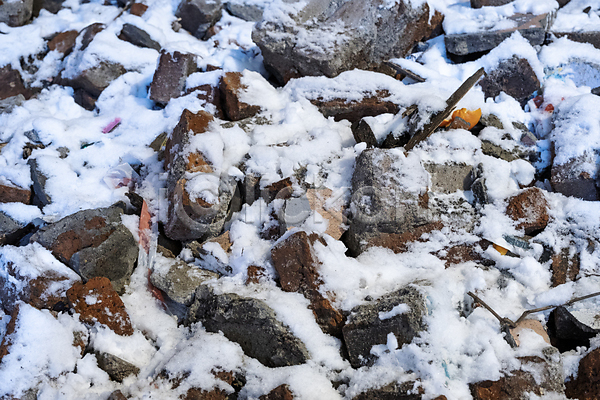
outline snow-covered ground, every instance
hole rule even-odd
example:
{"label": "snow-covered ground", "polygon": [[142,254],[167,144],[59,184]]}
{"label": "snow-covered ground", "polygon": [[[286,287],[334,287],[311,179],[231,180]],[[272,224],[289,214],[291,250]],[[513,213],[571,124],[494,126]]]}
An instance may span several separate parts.
{"label": "snow-covered ground", "polygon": [[[536,167],[520,159],[509,162],[483,155],[480,139],[463,130],[438,131],[412,152],[422,161],[482,163],[486,168],[490,203],[479,209],[481,217],[471,234],[435,230],[426,241],[412,243],[404,254],[373,247],[355,258],[347,256],[345,244],[324,234],[327,245],[315,244],[325,290],[336,294],[334,305],[344,311],[414,282],[427,296],[427,329],[410,343],[399,348],[393,339],[373,350],[381,355],[373,366],[353,369],[341,353],[342,341],[322,332],[302,294],[285,292],[272,279],[246,286],[248,266],[263,266],[270,277],[276,276],[269,255],[274,242],[260,237],[260,231],[271,210],[261,199],[245,207],[227,223],[233,247],[227,254],[217,254],[232,270],[212,284],[217,292],[231,292],[265,301],[308,349],[310,360],[301,366],[269,368],[244,354],[240,346],[218,333],[207,333],[199,323],[186,328],[169,315],[147,289],[147,270],[138,265],[122,298],[136,332],[126,338],[100,326],[90,330],[90,345],[97,351],[109,352],[141,368],[139,374],[116,384],[97,365],[94,352],[82,357],[66,338],[82,327],[77,316],[26,307],[10,352],[0,363],[0,397],[36,386],[38,399],[106,399],[116,388],[132,399],[177,399],[191,386],[208,390],[223,383],[211,373],[216,369],[243,373],[247,381],[238,398],[256,399],[280,384],[288,384],[297,399],[350,399],[368,389],[418,378],[429,399],[441,394],[450,399],[470,399],[469,383],[500,378],[504,372],[519,367],[518,355],[539,355],[546,344],[537,334],[524,335],[521,346],[514,350],[503,338],[498,320],[482,307],[466,311],[471,301],[466,292],[475,292],[504,317],[515,320],[527,309],[556,304],[597,291],[600,283],[600,204],[546,191],[551,221],[537,238],[557,252],[564,248],[581,254],[579,280],[551,288],[549,264],[538,261],[543,246],[537,244],[519,257],[505,257],[490,247],[485,254],[496,263],[488,269],[469,261],[446,269],[444,261],[433,254],[457,243],[473,243],[482,238],[519,252],[504,240],[507,235],[519,236],[523,234],[505,214],[507,199],[533,180]],[[204,42],[171,27],[179,0],[144,0],[149,10],[140,18],[94,0],[85,4],[68,0],[57,15],[44,11],[28,25],[12,28],[0,23],[0,66],[11,64],[32,87],[44,87],[39,94],[0,118],[0,181],[23,187],[31,186],[30,168],[22,155],[27,133],[34,130],[45,147],[31,153],[47,176],[46,189],[53,202],[42,208],[18,203],[0,203],[0,210],[21,223],[47,224],[83,209],[106,207],[125,198],[128,188],[111,185],[110,176],[119,176],[123,164],[142,165],[137,190],[162,222],[167,218],[164,191],[166,180],[162,162],[149,146],[160,133],[173,131],[184,108],[196,113],[205,106],[194,93],[174,99],[162,110],[147,97],[160,52],[138,47],[116,38],[125,22],[143,28],[165,50],[197,54],[198,67],[218,66],[221,70],[190,75],[187,87],[217,83],[224,72],[245,70],[246,102],[258,105],[270,124],[256,126],[248,133],[238,127],[216,126],[197,145],[215,168],[236,178],[252,172],[260,175],[263,186],[294,176],[300,168],[306,171],[306,183],[330,189],[347,202],[355,159],[366,147],[355,142],[349,122],[325,118],[309,100],[343,98],[358,100],[379,90],[388,90],[392,101],[404,108],[416,103],[423,109],[440,110],[454,89],[481,67],[491,72],[502,61],[516,55],[528,60],[542,84],[545,104],[578,113],[561,135],[566,150],[577,156],[584,146],[600,150],[599,102],[588,96],[600,79],[600,50],[565,38],[534,48],[517,33],[478,60],[455,65],[447,58],[442,35],[429,41],[426,51],[393,61],[426,77],[424,83],[403,82],[375,72],[353,70],[334,78],[310,77],[295,79],[282,88],[268,85],[260,51],[250,38],[254,24],[223,13],[217,34]],[[542,13],[559,9],[555,0],[519,0],[498,8],[473,9],[459,0],[432,0],[429,5],[445,14],[444,32],[458,33],[510,27],[505,16],[527,12]],[[477,85],[458,103],[458,108],[481,109],[483,115],[495,114],[507,126],[520,121],[536,134],[541,155],[548,158],[552,115],[534,106],[532,100],[523,110],[517,101],[504,93],[487,101]],[[76,105],[71,88],[51,84],[48,79],[64,69],[63,76],[71,76],[103,60],[119,63],[128,70],[101,93],[93,112]],[[20,59],[43,52],[46,37],[67,30],[80,30],[97,21],[106,24],[80,60],[74,53],[63,60],[54,51],[35,61],[36,73],[23,70]],[[46,269],[69,270],[40,245],[0,247],[0,274],[13,262],[33,276]],[[598,14],[581,10],[596,1],[573,0],[557,13],[555,23],[561,31],[600,30]],[[576,374],[579,360],[589,349],[562,354],[565,376]],[[599,315],[600,299],[592,298],[570,306],[581,315]],[[375,134],[384,135],[396,121],[390,114],[372,118]],[[190,372],[183,385],[175,389],[158,375],[165,370],[173,376]],[[299,228],[324,233],[328,225],[315,216]],[[0,339],[4,336],[11,316],[0,313]],[[125,223],[137,234],[138,217],[127,215]],[[473,202],[471,191],[447,195]],[[117,117],[122,123],[106,134],[102,130]],[[506,133],[518,141],[521,132],[507,127]],[[544,323],[549,311],[531,315]],[[480,133],[495,138],[492,127]],[[535,184],[549,190],[547,180]],[[588,251],[590,241],[597,245]]]}

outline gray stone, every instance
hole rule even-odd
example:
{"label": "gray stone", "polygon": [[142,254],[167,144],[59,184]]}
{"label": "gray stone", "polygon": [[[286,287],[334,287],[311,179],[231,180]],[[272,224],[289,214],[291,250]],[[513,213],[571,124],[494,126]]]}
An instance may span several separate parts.
{"label": "gray stone", "polygon": [[575,42],[584,43],[590,43],[596,48],[600,49],[600,31],[593,31],[585,30],[587,31],[569,32],[552,32],[557,38],[566,37],[570,40]]}
{"label": "gray stone", "polygon": [[247,3],[243,1],[237,0],[232,1],[228,1],[226,4],[226,10],[232,15],[243,20],[257,22],[262,20],[263,16],[264,9],[264,5],[252,3]]}
{"label": "gray stone", "polygon": [[479,164],[473,171],[473,182],[471,188],[475,202],[482,205],[488,204],[490,203],[486,181],[483,175],[483,164]]}
{"label": "gray stone", "polygon": [[39,15],[40,9],[44,9],[54,14],[58,13],[63,8],[63,4],[65,0],[33,0],[33,12],[34,16]]}
{"label": "gray stone", "polygon": [[482,31],[470,33],[453,34],[447,35],[444,37],[447,52],[456,55],[464,55],[491,50],[517,31],[533,45],[540,45],[544,43],[546,31],[551,24],[553,19],[551,14],[534,15],[530,14],[516,14],[508,18],[517,23],[517,27],[507,29],[492,31]]}
{"label": "gray stone", "polygon": [[33,201],[34,205],[42,206],[46,206],[52,202],[50,196],[47,194],[45,189],[47,178],[40,170],[37,163],[37,159],[29,159],[28,163],[30,167],[30,173],[33,184],[32,187],[34,196]]}
{"label": "gray stone", "polygon": [[122,224],[121,217],[125,207],[124,203],[120,202],[108,208],[104,208],[80,211],[42,228],[31,237],[30,241],[39,243],[50,250],[62,262],[66,264],[82,276],[86,280],[95,277],[106,277],[111,280],[113,287],[117,292],[122,293],[134,268],[138,253],[138,245],[130,231]]}
{"label": "gray stone", "polygon": [[[354,397],[352,400],[421,400],[422,396],[418,386],[414,380],[402,383],[394,382],[377,389],[370,389]],[[437,398],[434,400],[442,400]]]}
{"label": "gray stone", "polygon": [[187,77],[197,69],[196,60],[196,56],[192,54],[186,54],[175,51],[171,53],[162,50],[158,66],[153,78],[150,88],[149,98],[154,101],[162,105],[166,105],[172,98],[180,97],[185,88]]}
{"label": "gray stone", "polygon": [[[352,216],[346,244],[352,253],[359,254],[376,243],[388,247],[379,239],[390,235],[396,235],[408,232],[415,228],[439,221],[439,219],[429,207],[428,183],[429,175],[416,158],[404,158],[402,150],[394,149],[375,149],[366,149],[358,156],[352,180],[352,195],[350,207]],[[409,178],[403,170],[405,162],[414,172]]]}
{"label": "gray stone", "polygon": [[204,39],[208,30],[221,18],[223,7],[221,0],[183,0],[179,5],[175,16],[181,18],[180,25],[198,39]]}
{"label": "gray stone", "polygon": [[0,100],[0,114],[4,113],[8,113],[10,112],[15,108],[19,106],[26,100],[23,94],[18,94],[18,95],[6,98],[7,99]]}
{"label": "gray stone", "polygon": [[563,164],[554,164],[551,169],[551,184],[554,191],[561,193],[566,196],[579,198],[584,200],[593,201],[598,200],[595,177],[596,173],[592,174],[588,172],[591,166],[593,171],[597,171],[595,154],[586,153]]}
{"label": "gray stone", "polygon": [[[536,152],[534,148],[527,148],[518,144],[514,141],[512,149],[508,150],[503,147],[488,140],[481,140],[481,149],[484,154],[510,162],[518,159],[529,160],[536,156]],[[527,134],[526,139],[532,139]]]}
{"label": "gray stone", "polygon": [[503,92],[515,98],[523,107],[532,94],[540,89],[540,83],[533,69],[527,60],[515,56],[507,60],[502,61],[495,70],[492,71],[479,81],[479,85],[482,89],[486,98],[490,97],[494,98]]}
{"label": "gray stone", "polygon": [[14,27],[22,26],[31,19],[33,10],[33,0],[26,0],[6,1],[0,2],[0,23],[5,23],[9,26]]}
{"label": "gray stone", "polygon": [[63,84],[73,87],[75,89],[82,89],[97,98],[115,79],[127,72],[125,68],[122,65],[106,61],[102,61],[99,65],[83,71],[78,75],[72,78],[62,79]]}
{"label": "gray stone", "polygon": [[426,3],[414,9],[408,1],[401,1],[388,8],[384,0],[369,1],[353,0],[343,2],[334,0],[322,1],[312,0],[299,12],[285,22],[280,19],[272,20],[263,19],[255,28],[252,34],[253,40],[261,50],[266,67],[280,83],[284,84],[292,78],[304,76],[322,76],[333,77],[344,71],[356,68],[367,69],[377,68],[384,60],[395,57],[403,57],[410,52],[415,44],[432,33],[434,26],[441,24],[442,15],[436,12],[430,20],[430,10]]}
{"label": "gray stone", "polygon": [[514,0],[470,0],[471,8],[492,7],[501,6],[509,3],[513,1]]}
{"label": "gray stone", "polygon": [[469,190],[472,183],[472,174],[473,166],[462,163],[436,164],[424,164],[424,168],[428,171],[431,176],[431,192],[448,193],[454,193],[457,191]]}
{"label": "gray stone", "polygon": [[153,40],[147,32],[134,25],[126,23],[123,27],[118,37],[122,40],[129,42],[139,47],[155,49],[155,50],[160,51],[161,47],[159,43]]}
{"label": "gray stone", "polygon": [[96,352],[97,363],[99,368],[106,372],[110,377],[111,380],[118,382],[123,382],[124,379],[131,375],[136,375],[139,373],[140,369],[134,365],[114,355],[104,352]]}
{"label": "gray stone", "polygon": [[274,312],[267,304],[260,300],[251,298],[245,298],[233,293],[216,295],[210,287],[203,285],[197,289],[195,300],[188,313],[188,323],[200,321],[205,329],[210,332],[216,332],[220,331],[230,340],[239,343],[245,354],[256,359],[266,366],[271,368],[286,366],[299,365],[305,363],[309,357],[308,351],[303,343],[293,335],[289,328],[278,320]]}
{"label": "gray stone", "polygon": [[[347,323],[343,328],[343,334],[351,364],[355,369],[365,365],[371,365],[375,360],[375,355],[370,352],[373,345],[386,344],[389,333],[393,333],[397,339],[399,347],[412,341],[425,327],[423,319],[427,311],[424,298],[418,290],[411,286],[407,286],[397,291],[388,294],[377,300],[354,308]],[[406,304],[409,309],[403,312],[396,313],[392,311],[396,306]]]}
{"label": "gray stone", "polygon": [[24,232],[25,226],[2,212],[0,212],[0,245],[11,244],[15,244]]}
{"label": "gray stone", "polygon": [[150,276],[150,282],[156,287],[166,293],[169,298],[176,302],[186,306],[190,306],[194,299],[196,289],[203,283],[211,279],[215,279],[220,276],[216,273],[201,269],[197,267],[190,265],[179,259],[168,259],[164,258],[159,262],[155,262],[155,266]]}
{"label": "gray stone", "polygon": [[106,25],[99,22],[96,22],[86,27],[80,32],[79,37],[81,37],[81,46],[78,50],[82,51],[86,49],[95,37],[95,36],[106,28]]}

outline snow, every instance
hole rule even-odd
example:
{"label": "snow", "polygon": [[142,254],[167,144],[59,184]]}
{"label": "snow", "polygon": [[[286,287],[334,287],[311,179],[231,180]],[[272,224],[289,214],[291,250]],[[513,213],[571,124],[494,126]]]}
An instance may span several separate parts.
{"label": "snow", "polygon": [[[534,334],[523,334],[524,347],[512,350],[501,334],[499,321],[481,307],[473,309],[467,291],[475,292],[501,315],[514,320],[526,309],[558,304],[598,290],[600,210],[599,204],[548,192],[550,222],[530,251],[519,250],[505,240],[506,235],[523,236],[505,212],[507,200],[532,183],[549,189],[548,182],[536,181],[536,166],[523,160],[505,161],[483,154],[481,138],[506,146],[519,141],[521,133],[511,122],[521,122],[540,138],[536,148],[548,164],[551,140],[558,149],[555,164],[600,149],[600,100],[590,91],[600,85],[600,49],[563,38],[534,48],[518,32],[478,60],[456,64],[447,59],[442,36],[428,41],[426,51],[391,61],[424,77],[426,82],[399,81],[387,75],[361,70],[346,71],[334,78],[308,77],[294,79],[282,87],[272,87],[251,33],[254,25],[224,13],[217,34],[206,42],[171,28],[178,1],[147,0],[148,11],[140,18],[97,0],[87,3],[69,0],[57,15],[43,11],[31,24],[13,29],[0,23],[0,66],[10,65],[41,93],[8,113],[0,114],[0,171],[0,181],[26,188],[33,184],[22,149],[34,133],[44,146],[31,154],[47,178],[46,188],[53,203],[41,208],[17,203],[0,204],[0,210],[23,224],[41,225],[83,209],[105,207],[127,198],[128,185],[123,178],[136,180],[136,191],[143,196],[158,222],[166,221],[165,173],[156,153],[147,146],[161,133],[172,131],[184,109],[214,111],[193,93],[174,99],[162,110],[147,98],[159,54],[156,50],[138,48],[116,38],[126,22],[142,28],[166,50],[195,53],[199,69],[218,65],[222,70],[195,73],[186,78],[186,90],[203,85],[216,86],[226,71],[242,72],[243,101],[262,108],[246,125],[212,121],[207,132],[194,136],[181,154],[201,153],[215,172],[186,175],[190,197],[216,203],[223,176],[241,182],[247,174],[261,176],[260,188],[290,177],[295,197],[305,193],[306,186],[331,189],[343,203],[349,200],[354,161],[367,146],[355,142],[349,122],[324,117],[312,102],[342,98],[349,103],[380,94],[403,110],[416,103],[422,118],[445,108],[448,96],[481,66],[489,73],[503,61],[516,56],[527,59],[543,86],[544,106],[551,103],[561,119],[535,108],[531,100],[525,108],[505,93],[488,100],[476,86],[458,103],[458,108],[481,108],[483,115],[495,114],[506,128],[485,128],[477,137],[467,130],[438,131],[406,155],[402,149],[391,150],[403,190],[419,194],[432,180],[423,163],[481,165],[488,186],[489,204],[475,206],[480,218],[472,233],[458,232],[448,227],[427,235],[427,241],[411,243],[400,255],[383,248],[371,248],[355,258],[348,256],[345,244],[327,235],[314,245],[314,256],[321,262],[322,295],[333,294],[332,305],[344,312],[407,285],[414,285],[427,299],[426,329],[409,344],[401,346],[393,335],[371,351],[380,356],[374,365],[353,370],[341,354],[343,342],[320,331],[306,297],[278,288],[270,253],[273,243],[259,233],[282,207],[281,199],[267,205],[263,198],[246,205],[227,222],[232,246],[227,253],[216,242],[202,245],[210,257],[231,269],[226,275],[209,283],[217,293],[232,293],[263,300],[307,347],[311,359],[304,365],[272,369],[245,355],[240,346],[220,333],[208,333],[200,323],[183,327],[148,290],[148,266],[138,266],[122,298],[136,332],[125,338],[97,325],[89,330],[91,348],[117,356],[141,368],[140,375],[115,384],[98,366],[93,352],[81,357],[72,333],[87,330],[74,316],[21,305],[10,353],[0,362],[0,394],[20,395],[33,383],[39,388],[38,399],[104,399],[117,388],[133,398],[178,398],[190,388],[234,390],[212,374],[216,370],[243,373],[247,381],[239,398],[255,399],[282,384],[288,384],[298,399],[350,399],[370,388],[418,379],[428,395],[444,394],[450,399],[470,399],[469,383],[500,378],[506,371],[519,366],[518,355],[540,355],[544,344]],[[517,0],[504,6],[471,9],[467,1],[429,0],[430,8],[445,13],[444,30],[449,34],[508,28],[513,14],[557,12],[553,32],[600,30],[596,1],[573,0],[560,11],[555,0]],[[53,270],[71,279],[51,290],[64,292],[79,276],[36,243],[0,247],[0,275],[7,280],[9,263],[21,277],[33,279]],[[73,90],[47,81],[61,70],[69,77],[104,60],[120,63],[128,70],[100,94],[96,111],[86,111],[73,101]],[[70,29],[81,30],[95,21],[108,25],[84,52],[74,52],[63,61],[55,51],[33,61],[39,72],[24,71],[20,59],[43,52],[46,37]],[[478,242],[482,237],[521,256],[508,258],[490,247],[485,254],[496,266],[483,268],[471,260],[448,268],[437,256],[456,244]],[[555,252],[567,248],[580,255],[579,280],[552,288],[549,263],[538,261],[543,249],[541,243]],[[286,22],[305,3],[268,0],[235,0],[266,8],[266,19]],[[380,143],[391,132],[401,132],[409,120],[398,115],[386,114],[365,118]],[[595,297],[569,307],[576,315],[592,324],[600,303]],[[575,376],[579,360],[590,350],[580,349],[562,355],[564,373]],[[325,231],[321,215],[313,214],[303,225],[287,232],[284,238],[300,229]],[[249,266],[263,266],[266,277],[261,283],[245,285]],[[333,31],[319,39],[319,51],[344,39]],[[139,217],[125,214],[121,219],[138,240]],[[378,315],[383,320],[411,311],[405,303]],[[0,338],[5,338],[11,316],[0,313]],[[473,202],[473,193],[460,191],[447,197]],[[194,260],[189,251],[179,257],[205,268],[210,261]],[[175,390],[169,379],[187,376]],[[393,7],[397,1],[385,0],[382,7]],[[19,290],[24,285],[10,278]],[[536,315],[543,321],[549,312]],[[88,295],[87,304],[98,300]],[[589,239],[597,245],[589,250]]]}

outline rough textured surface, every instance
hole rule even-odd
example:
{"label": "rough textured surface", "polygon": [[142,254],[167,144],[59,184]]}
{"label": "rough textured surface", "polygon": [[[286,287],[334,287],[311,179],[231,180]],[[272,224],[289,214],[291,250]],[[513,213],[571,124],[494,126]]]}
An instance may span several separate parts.
{"label": "rough textured surface", "polygon": [[362,118],[368,116],[377,116],[381,114],[388,113],[396,114],[399,110],[398,105],[388,100],[384,100],[388,93],[381,93],[377,96],[364,97],[361,101],[347,101],[347,99],[336,99],[325,101],[315,99],[310,102],[316,105],[325,117],[333,117],[336,122],[345,119],[353,123],[357,123]]}
{"label": "rough textured surface", "polygon": [[240,100],[241,93],[247,88],[241,83],[242,73],[238,72],[226,72],[221,79],[220,88],[221,98],[223,99],[224,111],[227,118],[232,121],[237,121],[254,116],[256,114],[260,111],[260,107],[255,105],[248,104]]}
{"label": "rough textured surface", "polygon": [[599,348],[592,351],[584,357],[579,364],[577,378],[571,380],[566,383],[566,396],[571,399],[588,400],[595,400],[600,398],[600,348]]}
{"label": "rough textured surface", "polygon": [[429,173],[431,177],[431,192],[447,193],[453,193],[457,191],[470,190],[472,182],[472,174],[473,166],[465,164],[458,164],[425,164],[424,167]]}
{"label": "rough textured surface", "polygon": [[15,244],[18,240],[25,232],[25,226],[4,213],[5,212],[0,212],[0,245],[11,244]]}
{"label": "rough textured surface", "polygon": [[470,0],[471,8],[492,7],[499,6],[507,4],[513,1],[514,0]]}
{"label": "rough textured surface", "polygon": [[575,42],[584,43],[588,43],[592,44],[595,48],[600,49],[600,31],[584,31],[580,32],[552,32],[557,38],[566,37],[570,40]]}
{"label": "rough textured surface", "polygon": [[319,239],[324,243],[323,239],[315,235],[308,236],[305,231],[299,231],[270,249],[274,267],[279,275],[281,287],[285,291],[302,293],[310,302],[310,306],[320,327],[325,332],[335,336],[341,336],[341,330],[344,318],[341,313],[334,308],[329,301],[320,291],[322,283],[319,273],[319,263],[313,255],[312,244]]}
{"label": "rough textured surface", "polygon": [[66,55],[70,53],[76,44],[76,40],[79,34],[78,30],[70,30],[68,31],[62,32],[57,35],[51,40],[47,43],[49,51],[57,51]]}
{"label": "rough textured surface", "polygon": [[547,226],[549,218],[548,211],[549,205],[542,191],[538,188],[533,187],[525,190],[519,194],[510,198],[507,205],[506,214],[514,220],[518,222],[517,229],[524,229],[525,235],[531,235],[542,230]]}
{"label": "rough textured surface", "polygon": [[32,199],[34,205],[43,206],[50,204],[52,200],[51,200],[50,196],[46,193],[45,188],[47,177],[42,173],[38,167],[37,160],[31,158],[28,160],[28,164],[30,167],[30,173],[31,179],[33,183],[32,188],[34,196],[33,201]]}
{"label": "rough textured surface", "polygon": [[246,2],[242,0],[235,0],[233,1],[228,1],[226,4],[226,10],[232,15],[238,18],[248,21],[252,21],[257,22],[263,20],[264,5],[257,3],[257,4]]}
{"label": "rough textured surface", "polygon": [[[375,361],[375,357],[371,352],[371,348],[375,345],[387,343],[387,335],[392,332],[396,337],[399,347],[412,341],[419,332],[425,328],[423,318],[427,312],[424,299],[417,289],[409,286],[390,293],[375,301],[354,308],[347,323],[343,328],[343,335],[349,355],[350,362],[354,368],[371,364]],[[409,307],[408,311],[399,313],[388,318],[385,314],[390,312],[394,307],[405,304]]]}
{"label": "rough textured surface", "polygon": [[31,204],[32,197],[32,193],[31,189],[26,189],[6,184],[0,183],[0,203],[4,203],[17,202],[25,204]]}
{"label": "rough textured surface", "polygon": [[487,98],[489,97],[494,98],[500,94],[500,92],[504,92],[511,96],[521,103],[523,107],[531,94],[540,88],[540,83],[536,75],[528,61],[522,58],[513,57],[500,63],[498,67],[478,82]]}
{"label": "rough textured surface", "polygon": [[161,47],[159,43],[152,39],[149,34],[145,31],[134,25],[126,23],[123,27],[118,37],[120,39],[131,43],[138,47],[156,49],[154,50],[160,51]]}
{"label": "rough textured surface", "polygon": [[294,400],[294,396],[288,385],[283,384],[271,390],[268,394],[259,397],[259,400]]}
{"label": "rough textured surface", "polygon": [[[430,22],[429,17],[429,7],[425,4],[416,9],[411,7],[410,2],[400,1],[389,7],[385,7],[386,2],[382,0],[366,2],[359,0],[351,0],[340,5],[338,1],[310,1],[294,18],[294,23],[283,24],[279,21],[262,20],[256,27],[252,35],[253,40],[260,48],[265,60],[265,66],[282,85],[294,77],[323,75],[333,77],[344,71],[356,68],[368,69],[378,67],[383,60],[395,57],[404,57],[418,41],[429,36],[435,26],[439,24],[442,18],[440,14],[435,14]],[[323,41],[323,37],[336,36],[331,40]],[[365,28],[360,30],[354,29],[357,25]]]}
{"label": "rough textured surface", "polygon": [[192,54],[188,54],[177,52],[170,53],[163,50],[161,53],[158,66],[155,72],[150,88],[149,98],[154,101],[162,105],[166,105],[170,99],[179,97],[184,90],[187,77],[197,69],[196,62],[196,56]]}
{"label": "rough textured surface", "polygon": [[578,321],[565,307],[561,306],[553,310],[548,317],[547,328],[552,345],[562,352],[574,350],[579,346],[590,347],[590,339],[595,337],[600,331],[592,328]]}
{"label": "rough textured surface", "polygon": [[78,282],[73,285],[67,292],[67,297],[70,305],[75,312],[79,314],[79,319],[84,323],[88,325],[93,326],[97,323],[103,324],[114,331],[117,335],[132,335],[134,331],[128,314],[122,301],[118,294],[113,289],[110,282],[107,278],[92,278],[85,284]]}
{"label": "rough textured surface", "polygon": [[568,281],[575,281],[580,271],[580,258],[577,252],[571,254],[571,250],[567,247],[562,249],[559,253],[552,255],[551,269],[552,275],[551,282],[552,280],[552,288],[565,283]]}
{"label": "rough textured surface", "polygon": [[148,7],[148,6],[142,3],[141,3],[136,2],[131,5],[130,10],[130,14],[138,16],[142,17],[141,16],[147,11]]}
{"label": "rough textured surface", "polygon": [[515,21],[517,26],[513,28],[493,31],[485,31],[472,33],[452,34],[444,36],[446,49],[449,53],[457,55],[464,55],[491,50],[517,31],[533,45],[540,45],[544,42],[546,33],[551,19],[548,14],[539,15],[525,14],[516,14],[508,18]]}
{"label": "rough textured surface", "polygon": [[595,155],[587,153],[562,164],[553,164],[551,171],[551,184],[554,191],[561,193],[566,196],[579,198],[583,200],[594,201],[599,200],[594,177],[589,172],[589,165],[595,165]]}
{"label": "rough textured surface", "polygon": [[27,89],[25,87],[20,73],[9,65],[0,68],[0,100],[3,100],[21,94],[27,99],[31,96],[31,92]]}
{"label": "rough textured surface", "polygon": [[206,35],[207,31],[220,19],[223,6],[220,0],[182,0],[176,12],[176,17],[181,18],[180,25],[198,39],[203,39]]}
{"label": "rough textured surface", "polygon": [[0,2],[0,23],[5,23],[11,27],[16,27],[24,25],[32,17],[34,0],[17,0],[15,1],[6,1]]}
{"label": "rough textured surface", "polygon": [[66,79],[61,79],[62,83],[75,89],[82,89],[89,93],[93,96],[98,97],[113,81],[126,72],[126,70],[122,65],[106,61],[102,61],[99,65],[83,71],[78,75],[72,78]]}
{"label": "rough textured surface", "polygon": [[130,231],[120,222],[125,204],[117,203],[111,207],[93,210],[86,210],[75,213],[41,229],[32,236],[31,241],[39,243],[50,250],[62,262],[68,265],[85,279],[101,276],[109,278],[116,291],[122,292],[130,277],[137,259],[138,251],[137,243]]}
{"label": "rough textured surface", "polygon": [[352,400],[422,400],[423,389],[418,386],[414,381],[408,381],[410,382],[396,383],[392,383],[377,389],[370,389],[354,397]]}
{"label": "rough textured surface", "polygon": [[242,297],[232,293],[217,295],[208,287],[200,286],[196,293],[196,299],[189,311],[188,316],[188,322],[201,321],[206,330],[210,332],[221,331],[229,340],[239,343],[245,354],[256,359],[266,366],[271,367],[277,367],[303,364],[310,357],[303,343],[292,334],[288,327],[278,321],[273,310],[260,300]]}
{"label": "rough textured surface", "polygon": [[98,367],[109,374],[112,381],[121,382],[127,377],[131,375],[137,375],[140,371],[138,367],[114,355],[104,352],[97,352],[96,355]]}

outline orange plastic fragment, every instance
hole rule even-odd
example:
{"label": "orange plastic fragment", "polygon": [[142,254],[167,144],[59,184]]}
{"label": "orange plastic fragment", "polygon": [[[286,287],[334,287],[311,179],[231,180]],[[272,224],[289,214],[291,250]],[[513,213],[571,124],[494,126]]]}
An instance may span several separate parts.
{"label": "orange plastic fragment", "polygon": [[474,127],[479,121],[482,115],[481,109],[474,110],[470,110],[463,108],[454,111],[449,119],[445,119],[440,125],[440,127],[445,127],[449,125],[457,116],[470,124],[470,129]]}
{"label": "orange plastic fragment", "polygon": [[508,249],[505,248],[495,244],[492,244],[494,249],[498,251],[501,255],[506,255],[508,253]]}

